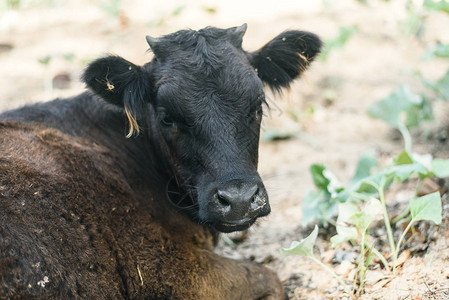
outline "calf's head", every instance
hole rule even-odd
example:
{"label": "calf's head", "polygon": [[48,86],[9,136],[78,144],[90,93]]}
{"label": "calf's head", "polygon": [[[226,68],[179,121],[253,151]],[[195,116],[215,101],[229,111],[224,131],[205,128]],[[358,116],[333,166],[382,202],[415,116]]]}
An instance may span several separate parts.
{"label": "calf's head", "polygon": [[270,211],[267,193],[257,172],[259,132],[265,101],[263,83],[277,91],[289,87],[290,83],[304,71],[320,50],[321,43],[318,37],[311,33],[299,31],[287,31],[279,35],[255,52],[247,52],[242,49],[242,38],[246,30],[246,24],[239,27],[224,29],[209,27],[199,30],[183,30],[158,38],[146,37],[154,56],[153,60],[143,66],[137,66],[120,57],[112,56],[99,59],[90,64],[83,77],[89,88],[105,100],[122,108],[129,121],[129,136],[140,134],[148,135],[155,153],[166,171],[168,196],[177,208],[184,210],[196,221],[209,225],[222,232],[229,232],[246,229],[259,217],[267,215]]}

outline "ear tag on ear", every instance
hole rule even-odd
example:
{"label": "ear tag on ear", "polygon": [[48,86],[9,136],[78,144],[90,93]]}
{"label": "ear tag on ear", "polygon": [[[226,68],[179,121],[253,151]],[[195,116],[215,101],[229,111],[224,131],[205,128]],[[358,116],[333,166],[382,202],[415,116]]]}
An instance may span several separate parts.
{"label": "ear tag on ear", "polygon": [[113,91],[115,88],[115,86],[107,80],[106,82],[107,88],[109,91]]}
{"label": "ear tag on ear", "polygon": [[115,88],[114,84],[113,83],[109,81],[108,76],[108,74],[106,74],[105,79],[103,82],[100,80],[97,79],[95,80],[101,84],[105,84],[106,85],[106,89],[109,91],[113,91]]}

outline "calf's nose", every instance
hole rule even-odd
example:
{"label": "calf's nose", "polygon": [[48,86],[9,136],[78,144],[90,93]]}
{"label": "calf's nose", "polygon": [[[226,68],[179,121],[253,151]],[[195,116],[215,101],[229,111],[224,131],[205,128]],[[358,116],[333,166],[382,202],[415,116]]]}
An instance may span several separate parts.
{"label": "calf's nose", "polygon": [[217,197],[219,201],[222,206],[229,206],[232,208],[238,206],[245,206],[254,200],[255,196],[258,191],[257,183],[247,188],[243,188],[239,189],[239,188],[232,186],[227,188],[217,189]]}
{"label": "calf's nose", "polygon": [[248,217],[254,217],[254,213],[260,209],[265,203],[264,199],[260,196],[259,185],[255,184],[242,184],[238,185],[234,184],[229,184],[222,187],[218,188],[215,196],[217,200],[218,208],[221,212],[222,216],[229,220],[236,220]]}

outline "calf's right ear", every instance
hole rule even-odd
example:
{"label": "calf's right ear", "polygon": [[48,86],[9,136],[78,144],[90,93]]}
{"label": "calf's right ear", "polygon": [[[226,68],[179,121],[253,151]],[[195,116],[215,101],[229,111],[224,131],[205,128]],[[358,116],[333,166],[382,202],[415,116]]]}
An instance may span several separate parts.
{"label": "calf's right ear", "polygon": [[148,73],[141,68],[122,58],[117,56],[108,56],[94,61],[87,67],[83,74],[82,79],[87,85],[91,91],[106,101],[119,107],[124,109],[130,125],[127,137],[135,133],[139,134],[139,120],[145,111],[147,102],[149,101],[150,93],[150,79]]}
{"label": "calf's right ear", "polygon": [[279,91],[283,88],[288,88],[291,82],[302,74],[319,53],[322,45],[321,41],[318,36],[312,33],[303,31],[290,30],[282,33],[269,42],[259,50],[248,54],[250,62],[258,74],[259,78],[274,90]]}

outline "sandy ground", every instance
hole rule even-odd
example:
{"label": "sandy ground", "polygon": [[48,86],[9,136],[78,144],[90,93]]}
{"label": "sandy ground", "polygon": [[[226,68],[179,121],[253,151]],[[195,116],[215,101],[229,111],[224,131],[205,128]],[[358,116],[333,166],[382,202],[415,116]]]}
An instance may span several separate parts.
{"label": "sandy ground", "polygon": [[[426,61],[421,58],[426,49],[439,41],[449,43],[449,17],[436,13],[427,17],[425,31],[420,39],[403,32],[398,24],[406,18],[405,1],[368,1],[368,6],[352,0],[324,1],[198,1],[184,2],[172,0],[158,1],[122,0],[118,17],[103,7],[115,1],[23,1],[31,4],[17,10],[6,9],[4,3],[0,4],[0,110],[12,108],[23,104],[76,94],[84,88],[78,79],[83,69],[90,60],[108,53],[118,54],[135,63],[142,64],[152,58],[144,38],[147,34],[157,36],[185,28],[198,29],[207,26],[228,27],[249,23],[244,42],[244,49],[255,50],[285,29],[299,29],[315,32],[327,40],[337,36],[340,26],[357,26],[357,32],[343,48],[332,51],[327,60],[315,62],[306,75],[281,96],[269,95],[271,110],[266,115],[263,126],[264,135],[275,129],[295,133],[295,137],[286,141],[262,142],[260,149],[260,168],[271,197],[272,214],[250,230],[248,239],[237,245],[227,245],[222,241],[217,251],[228,256],[259,261],[276,270],[289,289],[291,299],[332,299],[345,296],[338,289],[337,281],[306,258],[280,255],[280,249],[289,245],[292,240],[299,240],[309,233],[310,228],[301,228],[301,204],[305,193],[313,188],[309,167],[313,163],[325,163],[344,182],[350,178],[360,155],[369,149],[387,158],[399,153],[403,143],[388,126],[367,116],[366,111],[371,104],[387,95],[400,84],[409,84],[416,93],[430,94],[413,73],[417,69],[430,81],[442,76],[449,67],[449,62],[438,59]],[[426,249],[406,260],[400,274],[394,280],[379,283],[379,272],[372,271],[364,299],[447,299],[449,286],[449,245],[447,225],[433,229],[437,237]],[[444,130],[445,118],[449,110],[447,103],[435,100],[434,107],[437,121],[414,133],[414,151],[421,152],[436,151],[441,158],[448,158],[447,145],[420,133]],[[316,255],[329,264],[336,250],[330,250],[325,234],[320,236]],[[64,74],[70,77],[67,88],[51,87],[52,78]],[[347,271],[342,265],[332,265],[342,275]],[[48,56],[52,58],[47,66],[38,60]]]}

